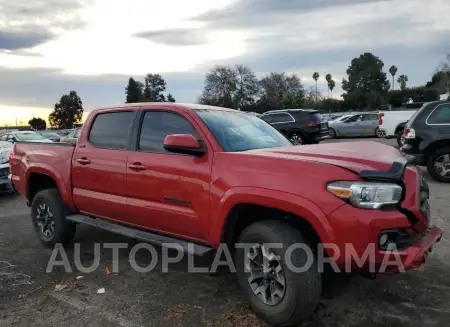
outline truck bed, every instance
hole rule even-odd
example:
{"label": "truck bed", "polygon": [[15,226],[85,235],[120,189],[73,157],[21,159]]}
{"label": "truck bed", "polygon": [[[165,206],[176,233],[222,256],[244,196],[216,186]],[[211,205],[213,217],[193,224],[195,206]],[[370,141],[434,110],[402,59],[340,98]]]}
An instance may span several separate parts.
{"label": "truck bed", "polygon": [[61,143],[47,143],[25,142],[18,142],[14,144],[11,165],[11,171],[15,173],[11,177],[18,192],[29,199],[29,191],[27,183],[31,174],[50,174],[53,180],[57,181],[61,194],[64,200],[69,199],[67,203],[72,203],[71,194],[71,164],[72,156],[76,145]]}

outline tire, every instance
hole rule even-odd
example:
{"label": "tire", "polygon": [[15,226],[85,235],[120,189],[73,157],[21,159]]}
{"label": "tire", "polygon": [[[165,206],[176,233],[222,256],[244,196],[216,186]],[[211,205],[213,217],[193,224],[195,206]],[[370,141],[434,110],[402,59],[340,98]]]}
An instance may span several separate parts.
{"label": "tire", "polygon": [[403,131],[397,134],[397,143],[399,148],[401,148],[405,143],[405,138],[403,136]]}
{"label": "tire", "polygon": [[[448,183],[450,183],[450,147],[446,147],[446,148],[439,149],[430,155],[427,161],[427,169],[429,173],[433,179],[439,182]],[[441,162],[441,166],[443,164],[445,169],[449,170],[449,172],[444,176],[441,175],[435,168],[435,166],[437,162]],[[445,155],[447,155],[447,161],[445,164],[443,161]]]}
{"label": "tire", "polygon": [[[289,270],[284,259],[286,252],[290,245],[297,243],[306,244],[300,232],[286,223],[272,220],[266,220],[249,225],[240,235],[238,243],[253,244],[281,243],[283,248],[271,248],[273,254],[281,259],[276,261],[282,268],[285,283],[283,297],[278,298],[279,302],[270,304],[266,303],[256,295],[253,289],[259,289],[262,284],[257,283],[252,288],[248,278],[253,275],[245,270],[246,265],[245,261],[251,251],[240,248],[236,248],[236,256],[237,280],[247,297],[251,308],[257,315],[267,322],[275,326],[291,326],[296,325],[311,316],[319,303],[322,289],[321,273],[319,273],[315,256],[311,253],[311,267],[305,272],[296,272]],[[308,256],[304,250],[296,249],[291,253],[291,262],[296,268],[304,267],[308,260]]]}
{"label": "tire", "polygon": [[329,134],[331,138],[336,138],[337,135],[335,130],[333,128],[329,128]]}
{"label": "tire", "polygon": [[382,131],[378,126],[375,130],[375,137],[380,138],[385,138],[385,136],[386,136],[384,131]]}
{"label": "tire", "polygon": [[[68,221],[66,217],[70,212],[69,208],[64,203],[57,189],[47,189],[37,193],[33,199],[31,207],[31,214],[33,226],[39,238],[44,245],[51,247],[58,243],[68,244],[72,239],[76,230],[76,225],[72,222]],[[38,223],[48,219],[45,223]],[[41,226],[45,224],[45,228]]]}
{"label": "tire", "polygon": [[294,132],[290,134],[289,135],[289,139],[293,145],[301,145],[305,144],[305,139],[303,135],[299,132]]}

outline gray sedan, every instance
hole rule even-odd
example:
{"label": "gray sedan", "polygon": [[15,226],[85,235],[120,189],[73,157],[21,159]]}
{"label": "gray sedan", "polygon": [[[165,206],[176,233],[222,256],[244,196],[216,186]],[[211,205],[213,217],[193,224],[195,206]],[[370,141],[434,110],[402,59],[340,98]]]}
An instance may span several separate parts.
{"label": "gray sedan", "polygon": [[359,114],[351,115],[343,119],[329,122],[330,137],[353,136],[351,137],[360,136],[377,136],[378,126],[378,113],[365,113]]}

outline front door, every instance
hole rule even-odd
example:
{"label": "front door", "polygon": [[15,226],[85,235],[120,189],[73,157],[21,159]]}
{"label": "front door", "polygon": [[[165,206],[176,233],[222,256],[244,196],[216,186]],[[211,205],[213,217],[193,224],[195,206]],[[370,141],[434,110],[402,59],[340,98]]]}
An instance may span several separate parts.
{"label": "front door", "polygon": [[95,117],[91,129],[83,131],[73,156],[72,163],[72,173],[73,195],[74,202],[81,212],[94,216],[122,221],[126,216],[126,173],[127,157],[133,122],[136,112],[132,111],[121,111],[100,113]]}
{"label": "front door", "polygon": [[210,176],[212,164],[212,152],[210,148],[206,154],[201,157],[171,153],[165,150],[163,143],[166,136],[172,134],[193,134],[204,146],[209,147],[207,140],[195,126],[195,120],[181,112],[177,113],[154,109],[142,112],[140,134],[138,138],[135,150],[130,152],[128,157],[127,186],[129,217],[133,224],[157,231],[204,242],[207,238],[209,210]]}

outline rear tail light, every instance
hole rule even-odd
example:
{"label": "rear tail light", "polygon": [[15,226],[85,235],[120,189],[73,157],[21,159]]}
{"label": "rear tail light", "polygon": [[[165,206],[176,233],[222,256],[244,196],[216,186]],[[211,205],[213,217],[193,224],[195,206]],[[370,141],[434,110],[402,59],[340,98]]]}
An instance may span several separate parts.
{"label": "rear tail light", "polygon": [[312,127],[319,126],[322,124],[319,122],[310,122],[309,121],[308,126]]}
{"label": "rear tail light", "polygon": [[379,113],[379,120],[378,121],[379,125],[382,125],[383,123],[383,119],[382,119],[384,115],[384,113]]}
{"label": "rear tail light", "polygon": [[414,139],[415,137],[415,130],[412,128],[405,128],[403,134],[404,137],[408,139]]}

